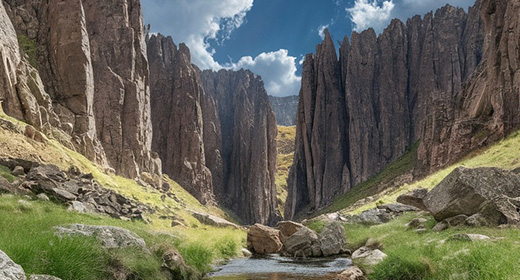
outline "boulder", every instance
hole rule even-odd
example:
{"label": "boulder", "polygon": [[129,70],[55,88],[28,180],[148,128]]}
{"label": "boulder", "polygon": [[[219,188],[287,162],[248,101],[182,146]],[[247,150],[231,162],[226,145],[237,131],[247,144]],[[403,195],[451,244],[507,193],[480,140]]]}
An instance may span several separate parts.
{"label": "boulder", "polygon": [[181,254],[177,250],[171,249],[163,254],[162,259],[163,261],[162,268],[170,273],[172,277],[171,279],[192,279],[195,273],[189,266],[187,266]]}
{"label": "boulder", "polygon": [[424,188],[419,188],[411,191],[407,193],[401,195],[395,200],[398,202],[407,205],[413,206],[422,210],[427,210],[423,200],[426,196],[428,192],[428,190]]}
{"label": "boulder", "polygon": [[288,238],[287,238],[283,244],[282,253],[283,255],[293,257],[318,257],[322,256],[320,241],[318,235],[312,230],[306,227],[297,229],[297,231]]}
{"label": "boulder", "polygon": [[15,263],[2,251],[0,249],[0,279],[11,280],[25,280],[27,279],[24,271],[21,266]]}
{"label": "boulder", "polygon": [[305,227],[303,224],[294,222],[292,221],[282,221],[277,223],[277,227],[276,227],[280,232],[280,239],[282,243],[284,243],[286,239],[295,233],[299,229]]}
{"label": "boulder", "polygon": [[377,206],[378,209],[382,209],[394,216],[407,212],[415,212],[420,211],[420,209],[416,207],[399,203],[392,203],[388,204]]}
{"label": "boulder", "polygon": [[366,280],[366,279],[363,272],[359,267],[355,266],[350,266],[350,267],[343,271],[338,275],[333,279],[335,280]]}
{"label": "boulder", "polygon": [[251,257],[252,255],[251,251],[247,250],[249,249],[243,248],[241,250],[243,256],[246,257]]}
{"label": "boulder", "polygon": [[491,240],[490,237],[484,235],[478,234],[455,234],[451,236],[450,236],[448,240],[449,241],[467,241],[471,242],[476,241]]}
{"label": "boulder", "polygon": [[25,175],[25,172],[23,167],[21,166],[17,166],[11,171],[12,175],[16,176],[20,176]]}
{"label": "boulder", "polygon": [[261,254],[270,254],[279,252],[282,248],[283,244],[280,240],[280,231],[276,229],[266,226],[259,224],[255,224],[249,228],[247,236],[247,249],[253,252]]}
{"label": "boulder", "polygon": [[37,195],[37,198],[42,201],[50,201],[50,199],[45,193],[41,193]]}
{"label": "boulder", "polygon": [[520,216],[518,212],[520,204],[520,187],[520,177],[515,173],[497,168],[480,168],[470,169],[463,167],[458,167],[444,179],[433,189],[427,195],[424,201],[427,208],[433,215],[437,221],[441,221],[445,219],[461,215],[471,216],[478,213],[491,225],[510,224],[520,224]]}
{"label": "boulder", "polygon": [[321,251],[323,256],[327,257],[328,256],[337,255],[344,251],[344,248],[346,244],[345,234],[345,230],[341,224],[337,222],[335,222],[326,226],[319,235],[319,239]]}
{"label": "boulder", "polygon": [[376,265],[382,261],[387,257],[387,255],[378,249],[373,249],[364,246],[353,252],[352,257],[351,257],[354,262],[361,265],[366,266],[372,266]]}
{"label": "boulder", "polygon": [[103,247],[108,248],[138,247],[148,252],[145,241],[134,233],[126,229],[110,226],[98,226],[78,224],[73,224],[71,225],[54,227],[56,232],[55,233],[59,237],[78,235],[89,236],[93,236],[101,243]]}
{"label": "boulder", "polygon": [[192,216],[204,224],[213,226],[218,227],[225,227],[240,228],[239,226],[226,220],[222,218],[211,215],[206,213],[196,212],[191,212]]}
{"label": "boulder", "polygon": [[60,278],[53,276],[48,275],[44,275],[32,274],[29,279],[32,280],[61,280]]}
{"label": "boulder", "polygon": [[411,220],[407,225],[409,229],[417,229],[424,228],[427,221],[427,219],[421,218],[415,218]]}
{"label": "boulder", "polygon": [[15,192],[14,191],[14,189],[7,179],[3,178],[5,177],[0,176],[0,194],[11,193]]}

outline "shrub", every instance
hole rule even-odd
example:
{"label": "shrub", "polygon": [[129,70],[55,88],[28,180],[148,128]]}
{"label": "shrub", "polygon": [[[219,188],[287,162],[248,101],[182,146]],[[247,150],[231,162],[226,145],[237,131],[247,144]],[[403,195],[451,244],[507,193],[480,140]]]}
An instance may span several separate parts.
{"label": "shrub", "polygon": [[27,54],[29,63],[34,67],[36,68],[37,67],[38,47],[36,42],[30,39],[26,36],[22,34],[21,33],[18,37],[18,41],[20,49],[23,53]]}
{"label": "shrub", "polygon": [[212,261],[213,257],[213,253],[211,249],[207,247],[202,243],[197,241],[189,244],[184,247],[180,247],[179,250],[187,264],[193,267],[198,271],[204,273],[208,273],[211,269],[210,265]]}
{"label": "shrub", "polygon": [[235,256],[237,252],[238,246],[234,239],[230,236],[225,236],[218,241],[215,246],[216,251],[220,254],[221,257],[226,258],[231,258]]}

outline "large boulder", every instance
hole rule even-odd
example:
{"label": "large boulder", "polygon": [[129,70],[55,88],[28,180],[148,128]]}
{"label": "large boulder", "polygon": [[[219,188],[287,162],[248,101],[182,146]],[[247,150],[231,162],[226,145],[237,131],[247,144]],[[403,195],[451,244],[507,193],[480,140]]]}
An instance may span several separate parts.
{"label": "large boulder", "polygon": [[426,196],[428,192],[428,190],[424,188],[418,188],[397,197],[396,201],[403,204],[413,206],[418,208],[422,210],[427,210],[423,200]]}
{"label": "large boulder", "polygon": [[328,256],[337,255],[344,251],[344,248],[346,244],[345,234],[345,230],[341,224],[337,222],[335,222],[326,226],[319,235],[320,246],[321,250],[323,256]]}
{"label": "large boulder", "polygon": [[25,280],[27,279],[25,274],[24,271],[21,266],[15,263],[2,251],[0,249],[0,279],[3,280]]}
{"label": "large boulder", "polygon": [[209,225],[217,227],[225,227],[240,228],[239,226],[226,220],[222,218],[218,217],[205,213],[196,212],[192,212],[192,216],[198,220],[203,224]]}
{"label": "large boulder", "polygon": [[297,257],[318,257],[322,256],[320,241],[318,235],[312,230],[306,227],[301,227],[296,232],[286,239],[283,245],[282,254],[286,256]]}
{"label": "large boulder", "polygon": [[491,225],[508,224],[520,224],[520,216],[518,212],[520,208],[520,177],[515,173],[497,168],[484,168],[486,167],[471,169],[462,167],[458,167],[444,179],[433,189],[427,194],[424,200],[426,208],[430,211],[437,221],[442,221],[449,218],[461,215],[471,216],[478,213]]}
{"label": "large boulder", "polygon": [[275,253],[279,252],[282,248],[282,243],[280,240],[280,231],[276,229],[266,226],[259,224],[255,224],[249,228],[247,236],[247,249],[260,254],[268,254]]}
{"label": "large boulder", "polygon": [[73,224],[71,225],[55,227],[56,232],[55,234],[61,237],[78,235],[85,236],[93,236],[106,248],[113,248],[136,247],[143,249],[146,252],[148,252],[145,241],[140,237],[134,233],[126,229],[110,226],[98,226],[78,224]]}
{"label": "large boulder", "polygon": [[303,224],[294,222],[292,221],[282,221],[277,223],[277,229],[280,230],[280,240],[284,243],[286,239],[298,231],[298,229],[305,227]]}
{"label": "large boulder", "polygon": [[364,246],[355,251],[352,255],[352,260],[357,264],[359,264],[365,266],[372,266],[376,265],[382,261],[387,257],[387,255],[378,249],[373,249]]}

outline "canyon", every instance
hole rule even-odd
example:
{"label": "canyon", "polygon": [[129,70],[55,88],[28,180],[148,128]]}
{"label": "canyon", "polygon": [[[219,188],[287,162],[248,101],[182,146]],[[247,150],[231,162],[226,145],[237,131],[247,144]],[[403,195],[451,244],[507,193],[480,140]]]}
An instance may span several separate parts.
{"label": "canyon", "polygon": [[326,31],[324,42],[316,47],[316,53],[307,55],[304,64],[298,111],[295,155],[288,181],[288,198],[285,209],[286,218],[322,208],[333,201],[335,197],[362,183],[411,150],[412,145],[419,140],[413,177],[419,178],[453,162],[476,148],[487,146],[504,137],[519,127],[519,104],[518,93],[520,87],[518,21],[519,6],[517,1],[483,1],[478,1],[468,11],[448,5],[423,17],[416,16],[406,21],[394,20],[378,37],[372,28],[359,33],[353,32],[351,38],[345,37],[337,54],[331,35]]}

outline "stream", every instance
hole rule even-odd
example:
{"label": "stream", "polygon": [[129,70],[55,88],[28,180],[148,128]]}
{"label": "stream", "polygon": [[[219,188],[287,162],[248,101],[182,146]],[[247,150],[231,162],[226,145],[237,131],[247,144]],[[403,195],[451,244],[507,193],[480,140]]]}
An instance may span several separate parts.
{"label": "stream", "polygon": [[344,270],[351,265],[351,260],[345,257],[337,258],[301,259],[288,258],[277,255],[269,255],[267,256],[235,259],[219,268],[220,270],[210,274],[204,279],[221,280],[309,280],[320,280],[333,279],[334,275]]}

